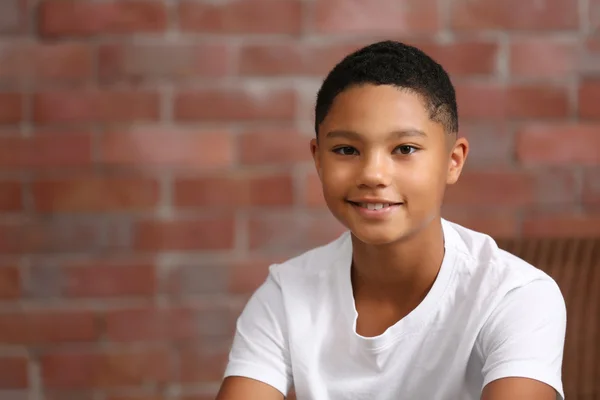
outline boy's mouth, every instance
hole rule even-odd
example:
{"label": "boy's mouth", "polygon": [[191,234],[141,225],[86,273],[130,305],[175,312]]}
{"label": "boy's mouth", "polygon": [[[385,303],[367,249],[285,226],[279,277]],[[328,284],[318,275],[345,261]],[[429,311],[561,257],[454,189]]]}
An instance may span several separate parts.
{"label": "boy's mouth", "polygon": [[357,202],[348,200],[348,202],[356,206],[370,210],[374,211],[384,209],[393,206],[401,205],[403,203],[393,202]]}

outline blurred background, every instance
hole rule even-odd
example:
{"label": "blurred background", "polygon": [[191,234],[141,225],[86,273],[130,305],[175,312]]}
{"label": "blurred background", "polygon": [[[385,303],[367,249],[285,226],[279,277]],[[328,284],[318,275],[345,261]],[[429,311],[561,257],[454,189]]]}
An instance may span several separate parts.
{"label": "blurred background", "polygon": [[347,53],[377,39],[394,39],[417,45],[445,66],[456,84],[462,133],[473,143],[468,165],[460,183],[448,192],[444,217],[500,238],[523,236],[598,236],[600,232],[600,0],[205,0],[0,0],[0,400],[212,400],[221,379],[235,321],[250,294],[264,279],[269,265],[335,238],[342,230],[325,208],[309,152],[315,94],[326,72]]}

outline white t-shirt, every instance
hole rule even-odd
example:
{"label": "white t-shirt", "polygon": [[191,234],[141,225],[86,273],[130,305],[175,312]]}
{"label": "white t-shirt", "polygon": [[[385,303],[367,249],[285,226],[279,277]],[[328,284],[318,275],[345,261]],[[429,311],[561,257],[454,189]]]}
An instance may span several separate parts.
{"label": "white t-shirt", "polygon": [[547,383],[556,390],[558,399],[564,398],[561,373],[566,324],[566,308],[561,292],[553,279],[524,261],[500,249],[490,237],[442,219],[446,251],[438,277],[423,301],[409,314],[377,337],[364,337],[356,333],[357,313],[354,304],[350,274],[352,251],[351,237],[348,232],[329,244],[312,250],[283,263],[271,266],[268,277],[252,296],[237,323],[237,328],[225,376],[242,376],[264,382],[286,395],[293,384],[298,400],[398,400],[402,399],[437,400],[480,399],[483,387],[491,381],[505,377],[526,377]]}

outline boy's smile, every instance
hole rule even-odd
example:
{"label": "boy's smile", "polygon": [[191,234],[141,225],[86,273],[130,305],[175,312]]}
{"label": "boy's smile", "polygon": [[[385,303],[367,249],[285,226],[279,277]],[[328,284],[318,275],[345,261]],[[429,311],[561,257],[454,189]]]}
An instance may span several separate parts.
{"label": "boy's smile", "polygon": [[404,203],[400,202],[395,202],[384,199],[377,199],[365,198],[367,199],[347,200],[352,206],[354,206],[359,213],[366,218],[387,218],[392,213],[398,210],[398,208]]}
{"label": "boy's smile", "polygon": [[458,177],[463,160],[456,160],[455,149],[465,140],[445,132],[443,125],[432,120],[423,97],[411,91],[388,85],[366,84],[349,88],[337,95],[326,117],[320,126],[318,138],[311,141],[311,147],[318,172],[322,183],[325,201],[332,212],[362,242],[373,244],[385,244],[411,236],[439,215],[442,200],[446,184],[454,182]]}

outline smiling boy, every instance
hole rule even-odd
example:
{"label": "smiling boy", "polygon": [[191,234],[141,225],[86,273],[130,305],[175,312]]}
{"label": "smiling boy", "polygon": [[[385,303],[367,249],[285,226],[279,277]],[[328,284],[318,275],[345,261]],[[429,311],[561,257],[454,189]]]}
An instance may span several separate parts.
{"label": "smiling boy", "polygon": [[458,115],[454,88],[445,70],[419,49],[397,42],[388,41],[372,44],[346,57],[328,74],[318,94],[315,115],[316,137],[310,145],[326,202],[333,215],[349,230],[334,241],[270,268],[269,277],[253,295],[239,319],[229,361],[217,400],[281,400],[293,385],[299,400],[433,400],[482,399],[486,400],[563,399],[561,372],[567,313],[558,285],[543,272],[498,248],[492,238],[440,218],[445,187],[458,181],[469,150],[468,140],[458,136]]}

